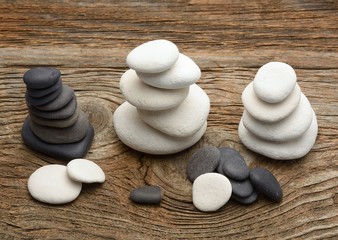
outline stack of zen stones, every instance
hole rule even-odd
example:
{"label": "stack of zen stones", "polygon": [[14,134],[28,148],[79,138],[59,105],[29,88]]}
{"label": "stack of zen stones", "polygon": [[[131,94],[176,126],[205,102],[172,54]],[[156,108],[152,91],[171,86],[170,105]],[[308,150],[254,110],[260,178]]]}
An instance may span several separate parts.
{"label": "stack of zen stones", "polygon": [[72,88],[62,83],[61,74],[59,70],[48,67],[39,67],[28,70],[24,75],[23,78],[27,88],[25,99],[29,110],[29,114],[24,122],[22,130],[22,137],[25,144],[32,149],[53,157],[68,160],[83,157],[87,152],[93,139],[94,134],[94,130],[84,112],[78,108],[76,97]]}
{"label": "stack of zen stones", "polygon": [[134,149],[145,153],[154,154],[169,154],[179,152],[193,145],[202,137],[206,130],[207,124],[207,119],[210,108],[210,101],[207,95],[195,82],[200,79],[201,73],[199,68],[192,59],[179,52],[177,46],[172,42],[165,40],[155,40],[143,44],[132,50],[127,57],[127,64],[131,69],[125,72],[121,78],[120,83],[120,89],[126,101],[115,110],[114,117],[114,125],[116,133],[122,142]]}
{"label": "stack of zen stones", "polygon": [[302,93],[297,81],[296,73],[292,67],[287,64],[280,62],[271,62],[262,66],[258,71],[253,81],[245,89],[242,94],[242,100],[245,109],[238,129],[239,136],[243,144],[252,151],[259,153],[273,159],[285,160],[301,158],[308,153],[314,145],[318,131],[318,128],[316,116],[306,96]]}

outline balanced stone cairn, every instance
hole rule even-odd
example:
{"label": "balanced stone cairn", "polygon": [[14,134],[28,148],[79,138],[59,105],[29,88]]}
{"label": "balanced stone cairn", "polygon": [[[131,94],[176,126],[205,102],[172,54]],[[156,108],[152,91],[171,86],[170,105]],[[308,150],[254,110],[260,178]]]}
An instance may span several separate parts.
{"label": "balanced stone cairn", "polygon": [[27,106],[29,110],[29,114],[24,122],[22,130],[22,137],[25,144],[32,149],[50,156],[66,160],[83,157],[88,151],[94,136],[94,130],[85,113],[78,108],[76,97],[72,88],[62,83],[61,74],[59,70],[49,67],[39,67],[28,70],[24,75],[23,79],[26,85],[27,89],[25,96]]}
{"label": "balanced stone cairn", "polygon": [[309,152],[313,146],[317,137],[318,129],[316,115],[311,106],[306,96],[302,93],[297,81],[296,73],[292,67],[285,63],[279,62],[271,62],[262,66],[258,71],[253,81],[244,90],[242,94],[242,100],[245,109],[238,128],[239,137],[244,145],[251,150],[273,159],[286,160],[301,158]]}
{"label": "balanced stone cairn", "polygon": [[208,96],[199,86],[195,84],[200,78],[201,72],[199,68],[192,59],[179,52],[177,46],[172,42],[165,40],[154,40],[143,44],[132,50],[127,57],[127,63],[130,69],[124,73],[120,80],[120,89],[126,101],[115,110],[114,117],[114,125],[116,133],[122,142],[134,149],[145,153],[154,154],[170,154],[179,152],[193,145],[202,137],[206,130],[207,124],[207,119],[210,108],[210,101]]}

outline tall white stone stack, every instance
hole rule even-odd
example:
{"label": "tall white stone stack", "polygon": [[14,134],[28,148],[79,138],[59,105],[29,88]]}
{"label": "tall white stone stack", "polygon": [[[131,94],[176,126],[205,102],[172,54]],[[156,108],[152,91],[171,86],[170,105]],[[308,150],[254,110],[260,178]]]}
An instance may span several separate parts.
{"label": "tall white stone stack", "polygon": [[114,114],[114,125],[115,131],[122,142],[132,148],[145,153],[154,154],[170,154],[179,152],[193,145],[202,137],[206,130],[207,124],[207,119],[210,108],[210,101],[207,95],[196,83],[200,78],[201,71],[194,61],[180,52],[175,44],[166,40],[154,40],[143,44],[137,47],[130,52],[127,57],[127,64],[131,69],[127,70],[122,76],[120,80],[120,89],[126,101],[117,108]]}
{"label": "tall white stone stack", "polygon": [[238,128],[239,137],[244,145],[248,148],[253,151],[274,159],[285,160],[296,159],[302,157],[308,153],[314,145],[318,131],[316,115],[311,106],[306,96],[302,93],[297,81],[296,73],[292,67],[285,63],[279,62],[271,62],[262,66],[258,71],[253,81],[244,90],[242,94],[242,101],[245,109]]}

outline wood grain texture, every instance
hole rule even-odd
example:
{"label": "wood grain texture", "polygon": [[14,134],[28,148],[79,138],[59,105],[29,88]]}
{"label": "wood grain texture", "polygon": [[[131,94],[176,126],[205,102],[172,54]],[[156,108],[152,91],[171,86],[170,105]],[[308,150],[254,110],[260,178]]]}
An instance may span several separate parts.
{"label": "wood grain texture", "polygon": [[[0,239],[285,239],[337,239],[338,233],[338,30],[338,1],[290,1],[284,0],[264,1],[197,0],[163,1],[42,1],[10,1],[0,0],[0,192]],[[116,136],[112,122],[113,111],[124,101],[118,87],[120,76],[128,69],[125,61],[128,51],[145,41],[164,38],[175,42],[181,51],[195,60],[202,70],[202,77],[198,84],[207,92],[211,100],[211,110],[206,134],[196,145],[181,153],[165,156],[153,156],[134,151],[122,144]],[[27,190],[27,180],[31,173],[41,166],[51,163],[65,163],[29,150],[23,143],[20,134],[21,127],[27,113],[24,97],[25,87],[22,78],[24,72],[33,66],[54,66],[61,70],[64,83],[74,88],[80,106],[87,114],[95,129],[96,133],[91,149],[86,157],[98,163],[106,173],[106,183],[99,185],[86,185],[78,199],[68,205],[54,206],[39,203],[31,198]],[[241,143],[237,134],[237,128],[243,109],[240,97],[244,88],[253,78],[259,67],[268,61],[284,61],[293,66],[298,76],[298,83],[317,114],[319,126],[319,134],[313,150],[306,156],[297,160],[285,162],[271,160],[247,150]],[[205,145],[231,146],[240,151],[250,167],[261,166],[271,170],[280,182],[285,196],[281,204],[272,203],[262,197],[253,205],[247,207],[231,201],[216,213],[201,213],[193,207],[191,199],[191,186],[186,176],[187,161],[194,151]],[[156,207],[136,205],[130,202],[129,195],[132,189],[146,184],[158,184],[164,191],[164,198],[160,206]]]}

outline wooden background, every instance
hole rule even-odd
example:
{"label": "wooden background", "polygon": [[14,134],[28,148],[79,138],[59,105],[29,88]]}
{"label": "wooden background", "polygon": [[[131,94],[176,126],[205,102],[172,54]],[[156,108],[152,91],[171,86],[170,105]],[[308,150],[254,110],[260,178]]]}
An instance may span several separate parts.
{"label": "wooden background", "polygon": [[[219,0],[143,1],[54,1],[0,0],[0,225],[0,239],[249,239],[338,239],[338,59],[338,1],[313,0],[295,1],[280,0],[270,1],[223,1]],[[168,156],[153,156],[134,151],[121,143],[115,133],[112,123],[113,111],[124,101],[118,87],[119,78],[128,68],[125,62],[128,52],[141,43],[160,38],[171,40],[179,47],[180,51],[194,59],[202,71],[202,78],[198,83],[207,93],[211,100],[211,110],[206,135],[195,145],[186,151]],[[42,204],[32,199],[27,190],[27,179],[36,169],[49,163],[65,163],[29,150],[22,142],[20,130],[27,111],[24,99],[25,86],[22,80],[23,72],[34,66],[54,66],[61,70],[64,83],[74,88],[81,108],[86,112],[94,126],[96,133],[93,144],[86,158],[93,160],[103,168],[107,178],[105,184],[85,185],[78,199],[69,204],[58,206]],[[298,83],[317,114],[319,125],[319,134],[314,148],[307,156],[297,160],[284,162],[271,160],[247,150],[240,142],[237,133],[237,128],[243,109],[240,97],[245,86],[252,80],[258,68],[269,61],[283,61],[294,67],[298,76]],[[271,170],[280,182],[285,195],[281,204],[274,204],[262,197],[252,206],[244,206],[231,201],[216,213],[203,213],[196,210],[191,202],[191,185],[186,177],[187,161],[194,151],[205,145],[231,146],[240,151],[250,167],[261,166]],[[161,205],[156,207],[136,205],[130,202],[129,195],[132,188],[153,183],[162,187],[165,195]]]}

